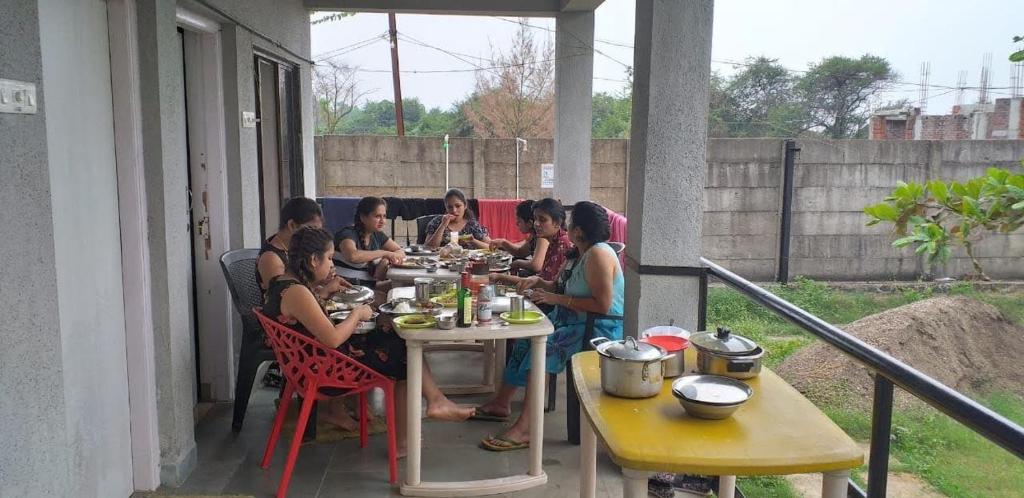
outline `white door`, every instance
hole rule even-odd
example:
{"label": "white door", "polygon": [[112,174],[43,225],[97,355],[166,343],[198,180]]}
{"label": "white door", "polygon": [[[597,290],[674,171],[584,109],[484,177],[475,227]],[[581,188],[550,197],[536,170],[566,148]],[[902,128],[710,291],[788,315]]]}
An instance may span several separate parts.
{"label": "white door", "polygon": [[186,116],[188,139],[187,166],[189,170],[191,201],[190,205],[193,261],[193,310],[195,317],[199,398],[205,401],[224,401],[232,399],[234,367],[233,340],[231,331],[233,310],[219,258],[228,248],[226,169],[224,151],[224,117],[219,34],[187,29],[181,31],[185,74]]}

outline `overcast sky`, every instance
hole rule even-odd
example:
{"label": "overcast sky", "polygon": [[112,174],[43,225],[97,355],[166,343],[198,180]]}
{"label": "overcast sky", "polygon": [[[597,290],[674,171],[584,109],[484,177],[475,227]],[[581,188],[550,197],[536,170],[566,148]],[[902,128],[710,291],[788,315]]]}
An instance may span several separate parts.
{"label": "overcast sky", "polygon": [[[1006,58],[1014,49],[1011,36],[1024,34],[1024,3],[1020,0],[848,0],[829,2],[786,0],[722,0],[716,2],[712,58],[717,61],[741,61],[748,57],[762,55],[778,59],[785,67],[801,70],[824,57],[834,55],[858,56],[869,53],[887,58],[908,84],[896,86],[886,97],[918,100],[921,62],[931,63],[930,85],[955,86],[959,70],[967,70],[967,86],[978,87],[983,53],[993,53],[990,84],[992,97],[1008,97],[1010,65]],[[492,48],[507,49],[518,24],[505,19],[473,16],[398,15],[398,31],[411,39],[399,43],[402,71],[464,70],[462,72],[402,74],[403,98],[418,97],[426,106],[447,108],[473,91],[474,79],[473,66],[438,50],[415,44],[413,40],[459,54],[490,58]],[[312,55],[331,54],[335,61],[359,67],[361,86],[372,91],[368,99],[392,99],[389,44],[384,39],[359,44],[387,32],[387,15],[362,13],[346,19],[312,26]],[[607,0],[596,10],[595,48],[607,55],[594,54],[594,92],[622,89],[626,65],[632,65],[633,49],[616,45],[633,45],[635,0]],[[957,92],[941,88],[930,88],[927,106],[930,114],[948,113]],[[554,19],[532,18],[528,23],[554,30]],[[716,61],[711,68],[728,75],[735,67]],[[977,101],[977,90],[966,91],[964,103]],[[554,34],[536,28],[538,41]]]}

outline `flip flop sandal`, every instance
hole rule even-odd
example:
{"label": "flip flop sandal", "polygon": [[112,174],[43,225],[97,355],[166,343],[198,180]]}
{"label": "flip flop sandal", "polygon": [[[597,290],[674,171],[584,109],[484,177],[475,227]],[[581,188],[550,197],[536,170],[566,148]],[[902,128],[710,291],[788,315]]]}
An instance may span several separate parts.
{"label": "flip flop sandal", "polygon": [[476,420],[498,422],[507,422],[510,416],[504,416],[491,412],[485,410],[481,407],[475,407],[474,414],[469,417],[470,420]]}
{"label": "flip flop sandal", "polygon": [[498,452],[525,449],[529,447],[529,442],[520,442],[509,439],[502,436],[489,436],[480,442],[481,447],[486,450]]}

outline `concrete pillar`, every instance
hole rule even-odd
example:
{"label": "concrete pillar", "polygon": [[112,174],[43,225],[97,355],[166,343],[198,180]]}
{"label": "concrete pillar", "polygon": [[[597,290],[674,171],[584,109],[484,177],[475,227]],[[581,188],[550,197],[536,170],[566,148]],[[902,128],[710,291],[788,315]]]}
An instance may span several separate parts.
{"label": "concrete pillar", "polygon": [[713,14],[713,0],[693,0],[682,2],[638,0],[636,4],[635,68],[627,213],[630,219],[626,249],[626,289],[625,332],[632,335],[649,326],[667,323],[669,319],[692,331],[696,326],[698,295],[698,278],[663,274],[679,272],[681,267],[698,267],[701,254],[701,231],[706,164],[707,123]]}
{"label": "concrete pillar", "polygon": [[555,166],[554,197],[567,205],[582,200],[590,200],[591,171],[592,97],[594,25],[594,11],[564,12],[556,16],[555,85]]}
{"label": "concrete pillar", "polygon": [[142,133],[147,201],[153,314],[155,368],[159,435],[161,459],[160,479],[162,484],[177,486],[185,480],[196,464],[196,446],[194,437],[195,361],[190,308],[190,239],[187,214],[187,172],[182,55],[182,47],[176,31],[176,4],[174,0],[138,0],[139,79],[141,102]]}

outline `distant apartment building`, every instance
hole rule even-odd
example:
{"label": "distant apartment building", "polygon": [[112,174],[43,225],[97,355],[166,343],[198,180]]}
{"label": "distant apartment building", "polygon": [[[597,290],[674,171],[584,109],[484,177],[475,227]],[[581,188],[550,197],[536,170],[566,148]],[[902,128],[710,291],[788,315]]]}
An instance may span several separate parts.
{"label": "distant apartment building", "polygon": [[919,108],[877,111],[869,119],[869,138],[876,140],[947,140],[1024,139],[1024,108],[1023,97],[996,99],[994,103],[984,103],[954,106],[951,115],[922,115]]}

